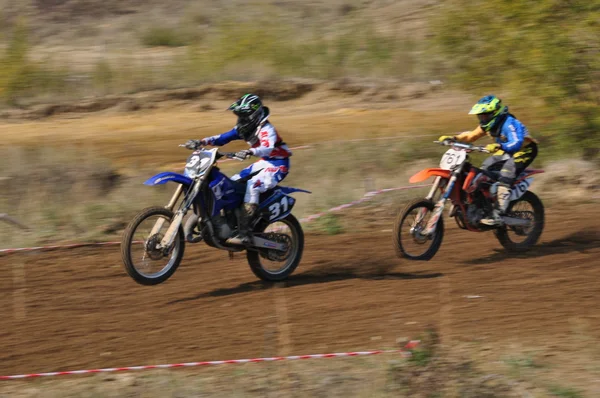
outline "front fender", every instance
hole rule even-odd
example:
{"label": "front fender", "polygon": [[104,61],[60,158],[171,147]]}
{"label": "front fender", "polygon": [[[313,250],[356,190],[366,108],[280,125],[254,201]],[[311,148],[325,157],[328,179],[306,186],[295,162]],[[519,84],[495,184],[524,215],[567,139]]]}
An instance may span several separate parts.
{"label": "front fender", "polygon": [[439,168],[428,168],[419,172],[412,176],[409,180],[410,183],[416,183],[424,181],[431,177],[437,176],[449,179],[451,175],[451,171]]}
{"label": "front fender", "polygon": [[150,185],[148,186],[159,185],[164,184],[171,181],[181,184],[187,187],[192,184],[193,180],[183,175],[177,173],[171,172],[162,172],[152,177],[144,182],[144,185]]}

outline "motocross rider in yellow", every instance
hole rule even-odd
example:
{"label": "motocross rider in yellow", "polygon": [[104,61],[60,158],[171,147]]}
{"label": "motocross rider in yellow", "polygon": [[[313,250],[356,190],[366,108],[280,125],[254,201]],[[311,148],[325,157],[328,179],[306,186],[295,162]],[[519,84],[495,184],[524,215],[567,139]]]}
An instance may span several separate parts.
{"label": "motocross rider in yellow", "polygon": [[493,155],[484,161],[481,168],[485,170],[494,171],[500,170],[500,176],[498,180],[496,198],[496,205],[491,215],[481,220],[482,225],[499,226],[504,224],[502,217],[505,213],[510,201],[511,188],[517,176],[527,167],[531,164],[537,155],[537,143],[529,134],[527,128],[508,111],[508,106],[503,105],[501,99],[493,95],[489,95],[480,99],[472,108],[469,113],[478,117],[479,124],[475,130],[464,132],[454,136],[440,136],[439,141],[451,140],[468,143],[473,142],[486,135],[490,136],[495,142],[485,147]]}

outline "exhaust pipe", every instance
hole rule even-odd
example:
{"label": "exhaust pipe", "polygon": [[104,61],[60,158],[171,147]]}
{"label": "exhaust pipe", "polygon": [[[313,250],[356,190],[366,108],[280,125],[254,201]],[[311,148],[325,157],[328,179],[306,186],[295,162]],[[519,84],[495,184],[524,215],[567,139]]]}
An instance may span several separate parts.
{"label": "exhaust pipe", "polygon": [[200,242],[203,238],[201,234],[197,236],[194,236],[193,231],[197,224],[200,216],[196,214],[192,214],[185,223],[184,228],[184,232],[185,238],[188,243],[196,243]]}

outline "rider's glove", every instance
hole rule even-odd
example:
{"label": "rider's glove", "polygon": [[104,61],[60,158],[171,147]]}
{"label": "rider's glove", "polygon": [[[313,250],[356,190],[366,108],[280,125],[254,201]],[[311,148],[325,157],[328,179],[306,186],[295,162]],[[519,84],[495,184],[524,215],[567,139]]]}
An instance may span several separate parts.
{"label": "rider's glove", "polygon": [[185,143],[185,147],[188,149],[194,150],[202,146],[206,145],[205,140],[195,140],[191,139],[193,140],[189,140]]}
{"label": "rider's glove", "polygon": [[452,136],[444,135],[439,137],[438,141],[443,142],[447,140],[451,141],[455,141],[456,140],[455,136]]}
{"label": "rider's glove", "polygon": [[251,156],[252,156],[252,152],[249,150],[240,150],[242,151],[238,151],[235,155],[235,157],[243,160]]}
{"label": "rider's glove", "polygon": [[495,153],[501,150],[501,145],[497,143],[494,143],[486,145],[485,149],[490,153]]}

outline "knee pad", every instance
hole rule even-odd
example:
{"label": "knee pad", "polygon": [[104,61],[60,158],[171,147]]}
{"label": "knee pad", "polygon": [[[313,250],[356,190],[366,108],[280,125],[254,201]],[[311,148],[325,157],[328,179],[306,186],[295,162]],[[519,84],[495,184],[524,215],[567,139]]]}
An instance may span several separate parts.
{"label": "knee pad", "polygon": [[498,178],[498,183],[501,185],[503,185],[510,188],[513,184],[514,182],[514,178],[512,178],[500,176],[499,180]]}

